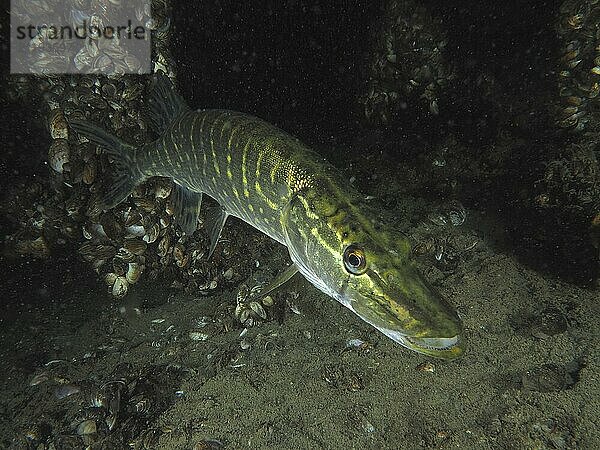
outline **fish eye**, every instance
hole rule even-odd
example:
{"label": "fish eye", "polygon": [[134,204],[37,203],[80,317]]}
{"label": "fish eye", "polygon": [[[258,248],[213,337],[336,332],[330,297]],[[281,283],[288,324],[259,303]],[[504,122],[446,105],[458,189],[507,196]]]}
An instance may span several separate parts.
{"label": "fish eye", "polygon": [[343,257],[344,265],[348,272],[355,275],[359,275],[365,272],[366,268],[366,260],[365,255],[363,249],[355,244],[351,244],[345,249]]}

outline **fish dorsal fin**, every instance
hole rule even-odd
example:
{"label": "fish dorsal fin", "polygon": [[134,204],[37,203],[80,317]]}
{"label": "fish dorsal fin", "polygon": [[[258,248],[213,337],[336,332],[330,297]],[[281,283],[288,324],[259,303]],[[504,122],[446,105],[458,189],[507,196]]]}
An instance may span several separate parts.
{"label": "fish dorsal fin", "polygon": [[154,131],[159,134],[165,131],[172,121],[181,114],[189,109],[182,97],[176,92],[172,82],[166,75],[159,73],[153,77],[150,85],[149,116],[149,120]]}
{"label": "fish dorsal fin", "polygon": [[194,192],[180,185],[175,184],[174,201],[174,212],[176,220],[180,225],[183,232],[187,235],[191,235],[197,228],[198,219],[202,200],[202,193]]}
{"label": "fish dorsal fin", "polygon": [[222,206],[211,207],[207,212],[206,219],[204,223],[208,235],[210,240],[210,246],[207,259],[210,259],[215,249],[225,223],[229,215]]}

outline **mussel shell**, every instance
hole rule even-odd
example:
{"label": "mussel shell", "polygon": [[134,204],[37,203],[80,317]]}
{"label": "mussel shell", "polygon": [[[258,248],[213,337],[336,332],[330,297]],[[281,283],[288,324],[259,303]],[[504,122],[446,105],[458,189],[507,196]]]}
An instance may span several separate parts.
{"label": "mussel shell", "polygon": [[50,112],[49,119],[49,124],[50,134],[53,139],[68,139],[68,125],[62,110],[58,109],[55,109]]}
{"label": "mussel shell", "polygon": [[126,278],[122,276],[116,278],[116,280],[112,288],[112,295],[116,298],[121,298],[125,296],[127,294],[128,290],[129,284]]}
{"label": "mussel shell", "polygon": [[66,139],[55,139],[52,143],[49,150],[48,155],[48,160],[50,165],[53,170],[59,173],[63,172],[65,164],[69,163],[70,153],[69,145]]}
{"label": "mussel shell", "polygon": [[139,256],[145,253],[147,247],[147,243],[141,240],[137,239],[127,239],[123,245],[123,248],[135,255]]}
{"label": "mussel shell", "polygon": [[99,222],[102,226],[103,230],[107,237],[113,240],[117,241],[121,239],[124,232],[124,229],[117,219],[117,217],[111,212],[106,212],[100,216]]}
{"label": "mussel shell", "polygon": [[135,262],[131,262],[128,264],[128,268],[125,276],[127,280],[130,284],[132,284],[136,283],[139,279],[143,270],[143,265],[140,264]]}

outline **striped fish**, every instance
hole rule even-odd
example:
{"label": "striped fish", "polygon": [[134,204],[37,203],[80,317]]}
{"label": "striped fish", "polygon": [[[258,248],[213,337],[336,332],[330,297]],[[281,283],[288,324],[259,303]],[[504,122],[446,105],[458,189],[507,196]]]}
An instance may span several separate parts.
{"label": "striped fish", "polygon": [[334,167],[296,138],[258,118],[243,113],[225,110],[191,110],[174,90],[166,76],[153,79],[150,119],[160,138],[138,149],[86,122],[73,120],[70,127],[107,151],[113,159],[114,183],[101,199],[108,210],[127,198],[136,186],[152,176],[170,177],[176,184],[175,214],[183,232],[190,234],[196,230],[203,194],[212,197],[221,206],[210,211],[205,222],[211,243],[209,253],[213,252],[222,229],[229,215],[239,218],[287,247],[293,264],[273,281],[264,293],[280,285],[298,271],[320,290],[334,298],[391,339],[414,351],[446,359],[456,358],[464,351],[460,341],[461,324],[455,312],[423,278],[410,260],[410,245],[405,236],[374,221],[377,215]]}

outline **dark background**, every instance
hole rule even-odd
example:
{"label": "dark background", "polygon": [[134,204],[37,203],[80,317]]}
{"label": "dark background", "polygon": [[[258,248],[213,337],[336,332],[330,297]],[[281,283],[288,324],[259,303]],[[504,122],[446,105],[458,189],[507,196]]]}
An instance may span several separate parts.
{"label": "dark background", "polygon": [[237,2],[203,2],[203,6],[190,2],[181,2],[176,5],[173,16],[173,48],[182,93],[191,105],[200,108],[225,108],[251,112],[285,129],[308,135],[327,135],[348,127],[351,113],[356,106],[356,88],[361,76],[360,71],[373,20],[378,14],[377,2],[361,1],[352,2],[323,2],[314,1],[252,2],[241,8]]}

